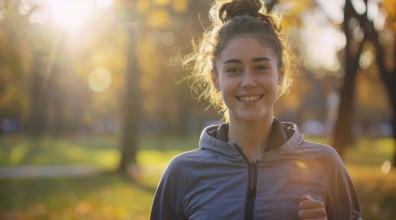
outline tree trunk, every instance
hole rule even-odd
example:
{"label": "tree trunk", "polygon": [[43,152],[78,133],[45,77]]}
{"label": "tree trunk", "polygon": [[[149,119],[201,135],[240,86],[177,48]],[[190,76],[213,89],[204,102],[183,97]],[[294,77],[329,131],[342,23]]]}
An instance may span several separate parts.
{"label": "tree trunk", "polygon": [[349,24],[350,19],[356,14],[354,10],[350,1],[346,1],[344,11],[344,22],[343,27],[346,38],[345,57],[345,67],[344,82],[341,89],[340,96],[340,103],[338,112],[338,116],[335,124],[333,140],[333,146],[337,151],[342,158],[346,146],[353,143],[353,134],[352,132],[354,119],[353,116],[354,111],[355,89],[355,81],[357,72],[359,68],[359,58],[362,51],[363,46],[366,36],[360,42],[354,41],[352,34],[353,31]]}
{"label": "tree trunk", "polygon": [[30,96],[30,107],[27,128],[28,133],[32,135],[38,135],[42,134],[45,130],[47,122],[47,116],[46,112],[48,104],[47,78],[44,73],[44,69],[46,65],[46,61],[47,57],[46,53],[41,51],[36,51],[33,55],[33,67],[31,83]]}
{"label": "tree trunk", "polygon": [[[392,114],[392,116],[391,123],[393,132],[392,135],[394,142],[393,168],[394,167],[396,167],[396,87],[395,89],[396,83],[396,68],[395,68],[391,71],[386,71],[385,66],[383,62],[384,58],[380,56],[380,58],[377,54],[377,63],[379,67],[381,77],[384,83],[386,92],[387,92],[388,97]],[[382,62],[379,61],[382,60]],[[395,50],[396,52],[396,47]]]}
{"label": "tree trunk", "polygon": [[132,164],[136,164],[136,156],[137,152],[139,120],[140,112],[140,96],[141,94],[138,83],[140,74],[137,65],[136,48],[138,41],[138,32],[136,28],[133,24],[128,24],[127,26],[129,38],[129,48],[127,52],[127,58],[128,62],[127,67],[125,81],[125,91],[123,99],[124,100],[123,107],[123,133],[121,151],[121,159],[119,163],[118,170],[121,174],[128,175],[128,167]]}
{"label": "tree trunk", "polygon": [[[369,33],[370,39],[373,43],[376,50],[376,61],[381,78],[385,86],[385,90],[387,93],[390,105],[391,110],[393,113],[391,121],[392,130],[393,130],[392,136],[394,141],[394,149],[395,147],[393,158],[393,167],[396,167],[396,109],[396,91],[395,87],[396,83],[396,64],[393,64],[392,69],[386,68],[386,59],[385,54],[386,54],[384,46],[380,42],[378,34],[375,30],[372,22],[370,22],[369,27],[370,32]],[[394,47],[393,49],[396,54],[396,42],[394,42]],[[396,39],[396,35],[394,32],[394,39]]]}
{"label": "tree trunk", "polygon": [[[30,107],[28,119],[27,124],[27,130],[29,134],[35,135],[39,135],[47,131],[51,126],[49,123],[49,109],[51,100],[51,96],[53,96],[54,86],[51,80],[55,57],[58,55],[58,46],[62,41],[63,33],[59,33],[54,39],[52,46],[48,51],[44,49],[35,50],[33,46],[32,48],[34,51],[33,55],[32,68],[33,68],[31,81],[30,100]],[[58,108],[60,106],[55,106]]]}
{"label": "tree trunk", "polygon": [[[354,117],[353,119],[355,92],[355,81],[356,71],[350,70],[352,68],[346,68],[346,72],[344,78],[344,83],[341,89],[340,98],[340,102],[339,106],[338,115],[335,125],[334,132],[333,146],[337,151],[342,158],[344,152],[345,146],[351,144],[353,139],[352,136],[353,136],[352,132]],[[351,58],[346,58],[347,61]],[[351,66],[347,64],[346,67]]]}

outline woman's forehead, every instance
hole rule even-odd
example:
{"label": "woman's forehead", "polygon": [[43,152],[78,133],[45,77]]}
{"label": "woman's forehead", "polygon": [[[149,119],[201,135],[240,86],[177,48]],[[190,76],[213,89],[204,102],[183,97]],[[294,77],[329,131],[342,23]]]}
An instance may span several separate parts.
{"label": "woman's forehead", "polygon": [[227,44],[223,50],[219,55],[218,59],[228,59],[233,58],[237,59],[238,57],[243,58],[248,58],[261,57],[263,56],[272,58],[276,56],[271,45],[265,44],[259,39],[255,36],[251,35],[240,35],[231,39]]}

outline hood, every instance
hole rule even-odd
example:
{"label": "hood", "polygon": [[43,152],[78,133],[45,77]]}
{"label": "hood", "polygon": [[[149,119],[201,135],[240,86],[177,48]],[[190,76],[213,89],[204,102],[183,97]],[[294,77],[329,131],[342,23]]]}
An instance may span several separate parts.
{"label": "hood", "polygon": [[[267,145],[264,150],[263,156],[265,155],[274,154],[274,152],[281,152],[289,150],[292,150],[300,144],[303,140],[303,135],[299,133],[297,126],[293,123],[287,122],[281,122],[276,118],[274,118],[269,139]],[[202,133],[200,138],[199,145],[201,149],[213,151],[220,154],[231,157],[239,157],[241,156],[236,144],[228,140],[228,123],[217,125],[212,125],[205,128]]]}

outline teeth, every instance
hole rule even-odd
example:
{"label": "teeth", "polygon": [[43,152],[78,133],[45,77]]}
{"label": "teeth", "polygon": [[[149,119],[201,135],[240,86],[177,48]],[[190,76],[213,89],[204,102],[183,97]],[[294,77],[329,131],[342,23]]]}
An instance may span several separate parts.
{"label": "teeth", "polygon": [[239,97],[240,100],[243,101],[247,102],[259,100],[261,96],[245,96],[243,97]]}

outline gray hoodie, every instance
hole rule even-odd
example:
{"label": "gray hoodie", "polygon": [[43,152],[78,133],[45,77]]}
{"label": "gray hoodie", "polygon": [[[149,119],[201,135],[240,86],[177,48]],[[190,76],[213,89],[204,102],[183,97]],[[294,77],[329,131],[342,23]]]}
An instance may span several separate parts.
{"label": "gray hoodie", "polygon": [[249,162],[238,146],[227,139],[228,124],[209,126],[202,133],[199,144],[199,149],[176,156],[169,164],[161,179],[154,198],[150,220],[173,220],[180,219],[203,220],[241,220],[245,219],[278,220],[298,219],[298,213],[300,197],[305,194],[310,194],[313,198],[324,202],[329,220],[340,220],[361,219],[358,200],[350,178],[341,160],[335,150],[328,146],[305,141],[303,135],[299,133],[296,125],[289,123],[282,123],[274,118],[270,137],[265,150],[258,161],[253,163]]}

